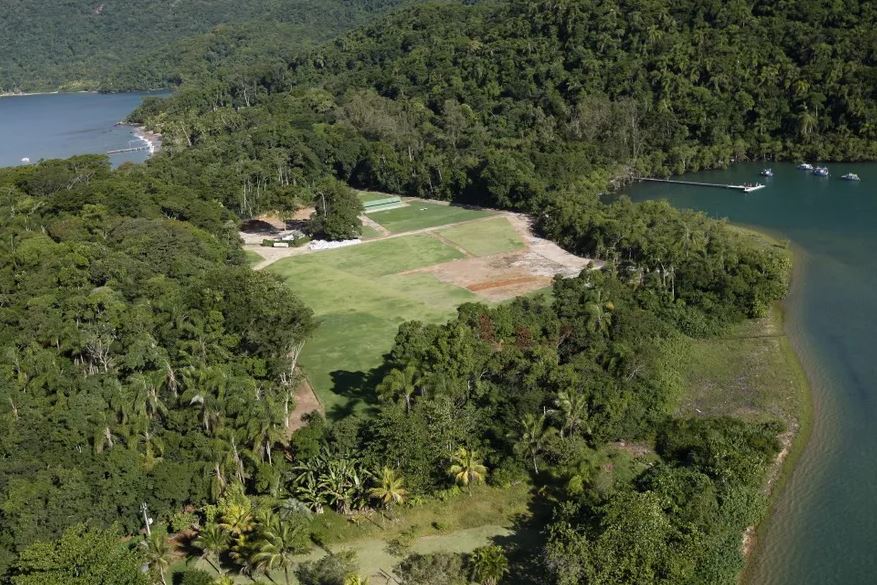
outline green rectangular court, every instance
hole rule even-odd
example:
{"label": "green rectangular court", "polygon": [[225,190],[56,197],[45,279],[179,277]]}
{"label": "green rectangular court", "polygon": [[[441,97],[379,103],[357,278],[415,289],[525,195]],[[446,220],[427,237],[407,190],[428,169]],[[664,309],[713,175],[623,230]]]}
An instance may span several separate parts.
{"label": "green rectangular court", "polygon": [[369,217],[393,233],[399,233],[446,225],[491,216],[494,212],[487,210],[470,209],[463,207],[416,200],[409,202],[406,206],[384,211],[370,213]]}
{"label": "green rectangular court", "polygon": [[329,417],[338,417],[348,410],[360,410],[375,402],[370,389],[363,390],[363,374],[381,364],[383,354],[390,350],[400,323],[410,320],[439,323],[452,317],[461,303],[477,301],[476,295],[465,289],[441,282],[429,273],[400,273],[464,257],[459,250],[427,234],[421,234],[383,240],[340,249],[318,252],[280,260],[266,269],[281,276],[287,284],[316,314],[320,324],[313,337],[305,345],[300,361]]}

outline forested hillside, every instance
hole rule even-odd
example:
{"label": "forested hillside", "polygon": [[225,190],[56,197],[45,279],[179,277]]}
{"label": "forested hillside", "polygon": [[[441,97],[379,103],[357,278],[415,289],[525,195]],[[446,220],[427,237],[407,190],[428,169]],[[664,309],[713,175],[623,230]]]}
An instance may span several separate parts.
{"label": "forested hillside", "polygon": [[[320,47],[285,54],[254,28],[208,33],[183,56],[191,75],[170,99],[148,101],[131,118],[164,133],[164,151],[145,165],[110,171],[104,159],[84,157],[0,172],[0,568],[15,585],[70,582],[62,562],[79,541],[108,542],[112,530],[135,537],[97,557],[90,567],[114,566],[125,575],[87,583],[144,583],[137,563],[148,563],[152,583],[167,582],[168,536],[176,532],[215,569],[274,579],[294,573],[302,585],[354,583],[349,561],[338,555],[297,565],[294,556],[324,543],[325,525],[353,518],[382,530],[419,505],[476,497],[474,484],[530,486],[546,511],[536,545],[483,547],[468,555],[411,555],[394,570],[399,584],[495,584],[508,575],[517,583],[595,584],[732,584],[742,567],[741,533],[765,514],[764,478],[779,449],[779,422],[676,415],[688,342],[765,313],[788,289],[789,259],[772,247],[755,245],[718,222],[659,203],[636,204],[605,195],[634,174],[684,172],[751,157],[874,158],[877,154],[875,7],[870,3],[607,0],[514,0],[471,5],[452,1],[408,8]],[[403,323],[384,363],[370,372],[354,372],[369,408],[313,417],[294,434],[286,427],[295,377],[290,361],[315,325],[312,314],[274,278],[246,270],[236,238],[236,221],[269,210],[287,211],[313,202],[327,185],[354,200],[338,181],[378,190],[512,209],[531,214],[541,233],[577,253],[607,260],[603,269],[555,281],[550,295],[490,307],[467,303],[448,324]],[[149,538],[140,538],[142,501],[157,521]]]}
{"label": "forested hillside", "polygon": [[111,173],[107,158],[89,156],[0,171],[0,233],[0,339],[2,343],[0,362],[0,494],[0,572],[6,573],[18,552],[79,522],[101,527],[116,525],[130,534],[142,525],[141,501],[159,516],[217,495],[233,477],[244,451],[270,460],[271,439],[285,427],[284,412],[291,407],[289,351],[313,328],[312,316],[275,277],[248,270],[238,247],[232,217],[215,202],[205,200],[198,192],[156,180],[136,169]]}
{"label": "forested hillside", "polygon": [[233,61],[254,64],[245,54],[259,54],[258,62],[264,63],[274,56],[289,56],[306,46],[329,39],[400,3],[396,0],[249,0],[245,2],[227,0],[147,1],[125,0],[74,0],[47,5],[35,0],[1,0],[0,5],[0,91],[31,91],[91,89],[116,90],[167,87],[180,80],[216,66],[221,61],[235,54]]}
{"label": "forested hillside", "polygon": [[877,15],[871,2],[817,3],[686,2],[674,4],[637,0],[596,2],[515,0],[480,6],[442,4],[409,9],[268,71],[257,69],[216,83],[187,86],[158,110],[144,109],[141,115],[166,134],[167,144],[187,147],[181,166],[200,169],[197,180],[212,180],[231,207],[240,209],[241,184],[260,185],[256,208],[279,206],[288,183],[332,173],[356,184],[386,191],[531,209],[543,206],[542,194],[595,173],[604,180],[639,173],[682,173],[749,157],[806,157],[821,160],[877,157]]}

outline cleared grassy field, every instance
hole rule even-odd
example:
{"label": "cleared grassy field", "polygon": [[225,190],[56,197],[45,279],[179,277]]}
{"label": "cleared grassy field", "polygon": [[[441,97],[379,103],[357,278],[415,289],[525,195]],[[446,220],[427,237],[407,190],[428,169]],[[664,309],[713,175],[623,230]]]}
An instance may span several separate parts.
{"label": "cleared grassy field", "polygon": [[339,417],[352,410],[360,410],[375,402],[370,385],[366,383],[366,374],[381,363],[381,356],[391,348],[398,327],[402,322],[415,319],[427,322],[441,322],[453,315],[460,304],[478,299],[468,291],[439,281],[429,273],[399,274],[406,271],[460,258],[461,252],[429,235],[413,235],[363,244],[358,246],[288,258],[271,265],[268,270],[280,275],[296,294],[313,309],[320,321],[320,326],[312,339],[305,345],[300,362],[330,417]]}
{"label": "cleared grassy field", "polygon": [[463,224],[440,230],[438,234],[475,256],[486,256],[518,250],[524,247],[519,235],[506,217],[498,217],[497,218],[480,222]]}
{"label": "cleared grassy field", "polygon": [[413,201],[407,206],[380,212],[371,213],[369,217],[393,233],[398,233],[446,225],[491,216],[494,212],[487,210],[478,210],[421,201]]}
{"label": "cleared grassy field", "polygon": [[[731,415],[754,421],[782,419],[789,429],[795,430],[807,415],[809,386],[799,361],[784,331],[782,309],[775,305],[765,317],[745,321],[735,325],[723,335],[706,339],[693,340],[688,349],[687,367],[683,373],[686,392],[680,405],[680,413],[693,416],[712,415]],[[730,227],[757,246],[774,248],[790,253],[785,245],[765,234],[737,226]]]}
{"label": "cleared grassy field", "polygon": [[801,414],[806,396],[802,392],[802,386],[806,388],[806,380],[790,344],[783,331],[780,309],[775,307],[767,317],[738,324],[721,337],[693,341],[689,349],[687,367],[683,377],[687,391],[680,406],[681,414],[697,416],[731,415],[754,421],[763,421],[779,418],[791,426]]}

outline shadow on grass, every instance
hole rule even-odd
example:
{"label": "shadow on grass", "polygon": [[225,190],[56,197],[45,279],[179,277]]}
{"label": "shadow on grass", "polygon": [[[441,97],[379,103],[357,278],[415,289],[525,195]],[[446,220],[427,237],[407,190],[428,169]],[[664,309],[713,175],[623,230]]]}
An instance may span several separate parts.
{"label": "shadow on grass", "polygon": [[547,540],[545,530],[552,517],[552,504],[541,495],[533,493],[529,514],[517,516],[514,520],[511,534],[504,536],[496,536],[491,539],[491,543],[502,547],[506,551],[510,570],[501,583],[508,585],[545,585],[547,578],[543,558],[543,553]]}
{"label": "shadow on grass", "polygon": [[381,366],[374,368],[368,372],[356,371],[337,370],[330,373],[332,381],[332,391],[336,394],[346,398],[346,403],[333,405],[325,414],[328,419],[336,422],[352,415],[359,415],[372,416],[377,413],[379,401],[375,388],[382,381],[389,369],[385,359]]}

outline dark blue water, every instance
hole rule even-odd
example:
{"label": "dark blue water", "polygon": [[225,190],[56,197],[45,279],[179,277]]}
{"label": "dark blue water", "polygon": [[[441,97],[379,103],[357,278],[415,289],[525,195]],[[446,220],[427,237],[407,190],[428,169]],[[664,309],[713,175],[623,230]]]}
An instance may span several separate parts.
{"label": "dark blue water", "polygon": [[[115,125],[139,105],[146,94],[138,93],[112,94],[75,93],[4,97],[0,98],[0,167],[22,164],[22,158],[28,158],[33,162],[50,158],[64,158],[78,154],[95,153],[142,144],[134,135],[130,127]],[[147,158],[147,152],[135,152],[111,156],[112,162],[117,165],[127,161],[141,162]]]}
{"label": "dark blue water", "polygon": [[[753,562],[751,583],[758,585],[853,585],[877,583],[877,164],[831,164],[831,178],[817,178],[788,164],[774,164],[775,178],[758,178],[759,165],[741,163],[728,170],[685,175],[685,179],[724,183],[767,182],[768,188],[749,194],[710,188],[638,184],[628,190],[634,199],[667,198],[676,206],[701,210],[713,216],[767,229],[791,241],[798,251],[794,289],[787,302],[787,329],[813,386],[814,412],[813,435],[780,498]],[[861,175],[862,183],[843,182],[839,176],[851,170]]]}

